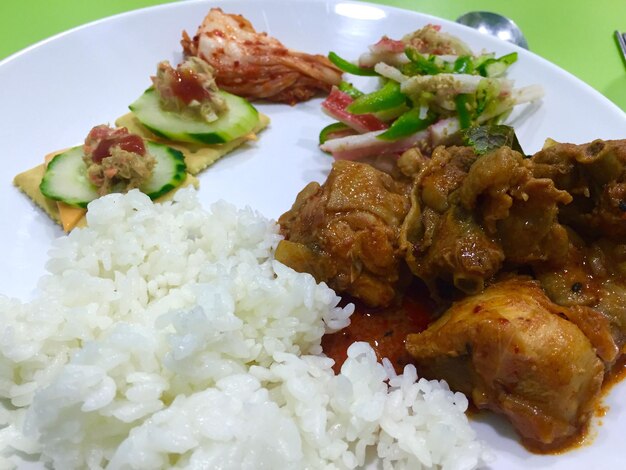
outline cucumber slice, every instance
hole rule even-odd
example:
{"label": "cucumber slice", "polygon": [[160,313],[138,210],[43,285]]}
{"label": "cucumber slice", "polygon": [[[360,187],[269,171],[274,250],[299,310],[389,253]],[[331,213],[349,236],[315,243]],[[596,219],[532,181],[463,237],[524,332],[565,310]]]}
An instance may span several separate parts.
{"label": "cucumber slice", "polygon": [[147,151],[155,157],[156,163],[151,178],[144,183],[139,189],[146,194],[153,200],[174,189],[184,182],[186,175],[186,166],[183,153],[177,150],[162,144],[146,141]]}
{"label": "cucumber slice", "polygon": [[96,187],[87,178],[85,162],[82,159],[84,154],[83,150],[83,146],[77,146],[57,155],[49,162],[39,187],[42,194],[51,199],[64,202],[70,205],[80,207],[86,207],[87,203],[99,197]]}
{"label": "cucumber slice", "polygon": [[[70,205],[85,208],[89,202],[100,197],[95,186],[89,181],[86,171],[86,166],[83,160],[83,146],[77,146],[55,156],[48,165],[40,185],[40,190],[44,196],[51,199],[64,202]],[[182,152],[167,146],[146,140],[147,151],[155,157],[156,161],[152,176],[139,189],[153,199],[157,198],[179,186],[186,179],[186,167]]]}
{"label": "cucumber slice", "polygon": [[149,88],[133,103],[129,107],[143,125],[156,135],[173,141],[212,144],[224,143],[248,134],[257,126],[259,119],[257,110],[245,99],[223,91],[219,92],[227,102],[228,110],[215,121],[210,123],[198,120],[170,111],[166,111],[161,108],[159,97],[153,88]]}

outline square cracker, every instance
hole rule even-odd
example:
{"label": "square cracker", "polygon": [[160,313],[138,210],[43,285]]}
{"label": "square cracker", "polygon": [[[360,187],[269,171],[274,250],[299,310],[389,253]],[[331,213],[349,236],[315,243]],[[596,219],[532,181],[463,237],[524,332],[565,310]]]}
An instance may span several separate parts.
{"label": "square cracker", "polygon": [[[86,209],[78,221],[69,230],[64,226],[59,207],[59,204],[63,204],[48,198],[42,194],[39,187],[45,171],[45,163],[39,165],[15,176],[13,183],[17,187],[48,215],[49,217],[68,231],[75,227],[82,227],[86,225]],[[199,185],[198,179],[188,173],[186,179],[175,189],[156,199],[155,202],[161,202],[170,200],[178,189],[192,185],[197,188]]]}
{"label": "square cracker", "polygon": [[[250,135],[244,136],[222,144],[214,144],[210,145],[206,144],[180,143],[164,139],[157,136],[144,127],[132,113],[128,113],[115,120],[116,127],[125,127],[132,133],[136,133],[144,138],[165,144],[182,152],[184,156],[188,172],[193,175],[197,174],[231,151],[254,138]],[[269,117],[259,112],[259,122],[256,127],[252,130],[252,134],[256,134],[268,126],[270,121]]]}
{"label": "square cracker", "polygon": [[56,201],[49,199],[43,195],[39,189],[39,186],[43,178],[45,170],[45,166],[43,163],[31,169],[16,175],[13,181],[14,185],[20,189],[25,194],[38,206],[42,209],[56,222],[61,225],[62,223]]}

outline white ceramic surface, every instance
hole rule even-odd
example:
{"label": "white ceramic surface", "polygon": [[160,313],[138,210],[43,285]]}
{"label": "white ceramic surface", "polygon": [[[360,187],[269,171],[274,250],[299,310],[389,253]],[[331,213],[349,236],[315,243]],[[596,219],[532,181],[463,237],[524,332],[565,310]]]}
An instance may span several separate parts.
{"label": "white ceramic surface", "polygon": [[[0,62],[0,140],[2,144],[0,178],[0,294],[28,299],[35,289],[37,279],[43,274],[47,250],[53,237],[62,236],[62,231],[12,185],[13,176],[41,162],[45,153],[79,143],[94,124],[112,122],[127,110],[127,106],[146,88],[159,60],[177,61],[181,55],[180,39],[183,28],[192,35],[211,6],[221,6],[226,12],[244,14],[258,30],[266,31],[294,49],[324,54],[331,50],[347,58],[355,58],[384,34],[397,38],[430,22],[442,24],[445,31],[458,35],[477,50],[484,49],[501,54],[516,50],[520,57],[509,73],[518,86],[540,83],[547,93],[541,104],[512,115],[522,145],[528,153],[539,150],[545,138],[581,143],[598,138],[626,138],[626,115],[602,95],[561,69],[531,53],[456,24],[414,12],[355,2],[299,0],[180,2],[124,14],[83,26],[38,44]],[[271,117],[272,123],[257,141],[223,159],[201,175],[201,199],[207,204],[221,197],[239,206],[249,205],[269,217],[276,218],[290,206],[299,190],[311,180],[324,181],[332,160],[316,148],[318,132],[329,120],[320,110],[319,99],[295,106],[262,104],[257,107]],[[625,468],[626,452],[622,442],[626,426],[626,384],[621,384],[604,400],[609,409],[600,426],[594,425],[592,443],[560,456],[544,456],[528,453],[518,442],[510,427],[498,418],[488,417],[473,422],[480,436],[494,448],[498,458],[492,468],[505,469],[549,468],[554,469]]]}

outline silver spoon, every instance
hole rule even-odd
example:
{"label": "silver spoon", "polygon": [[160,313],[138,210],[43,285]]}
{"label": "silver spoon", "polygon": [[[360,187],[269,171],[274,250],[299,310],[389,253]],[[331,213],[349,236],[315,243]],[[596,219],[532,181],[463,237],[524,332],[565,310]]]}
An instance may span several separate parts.
{"label": "silver spoon", "polygon": [[457,18],[456,22],[473,28],[484,34],[489,34],[522,47],[528,50],[528,45],[527,41],[519,27],[511,19],[496,13],[481,11],[477,11],[467,13]]}

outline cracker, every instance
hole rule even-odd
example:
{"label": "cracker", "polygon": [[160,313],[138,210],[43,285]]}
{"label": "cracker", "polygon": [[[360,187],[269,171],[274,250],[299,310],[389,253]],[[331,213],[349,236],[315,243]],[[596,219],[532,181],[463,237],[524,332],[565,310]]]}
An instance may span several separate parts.
{"label": "cracker", "polygon": [[[39,165],[15,176],[13,183],[17,187],[48,215],[49,217],[68,231],[75,227],[82,227],[86,225],[86,219],[85,215],[76,223],[71,228],[64,227],[60,213],[59,204],[63,204],[48,198],[42,194],[39,187],[45,171],[45,163]],[[198,189],[199,183],[198,178],[188,173],[185,180],[177,188],[154,200],[156,202],[163,202],[172,199],[177,190],[184,187],[192,185]]]}

